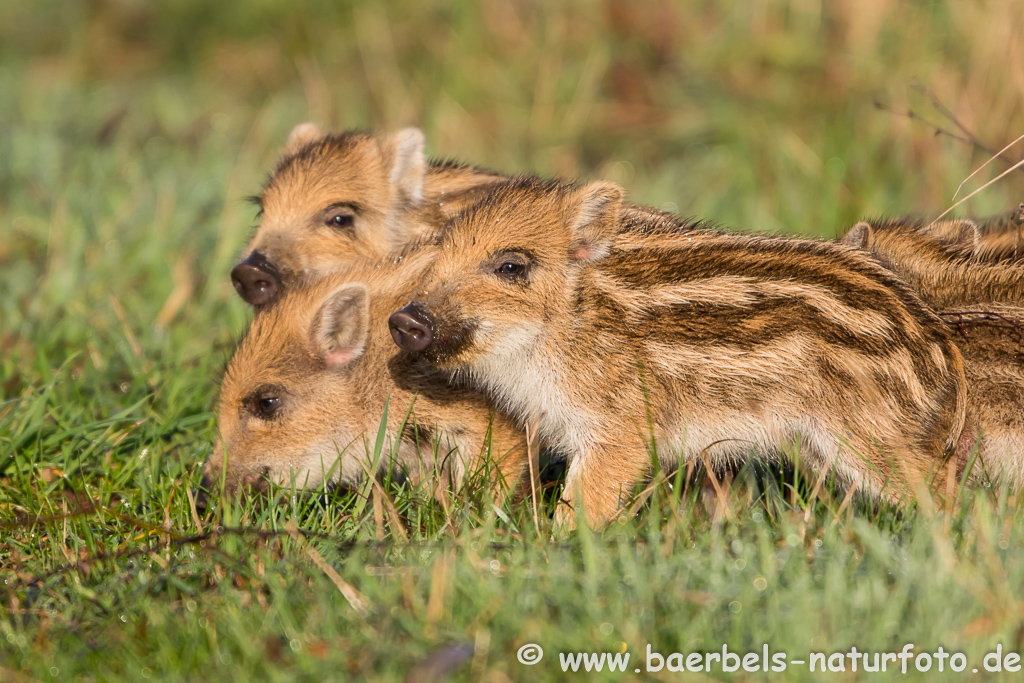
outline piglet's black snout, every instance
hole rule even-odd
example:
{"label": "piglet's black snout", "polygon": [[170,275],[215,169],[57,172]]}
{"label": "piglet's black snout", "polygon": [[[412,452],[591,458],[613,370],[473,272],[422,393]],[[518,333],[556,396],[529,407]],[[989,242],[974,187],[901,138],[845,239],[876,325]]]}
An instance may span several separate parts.
{"label": "piglet's black snout", "polygon": [[433,334],[434,320],[430,313],[420,305],[413,303],[400,310],[393,313],[389,319],[389,327],[395,343],[404,350],[412,352],[421,352],[430,346],[433,341]]}
{"label": "piglet's black snout", "polygon": [[232,282],[240,297],[248,303],[255,306],[263,305],[272,301],[277,296],[281,289],[281,282],[279,273],[272,263],[260,251],[253,251],[247,258],[234,267],[231,273]]}

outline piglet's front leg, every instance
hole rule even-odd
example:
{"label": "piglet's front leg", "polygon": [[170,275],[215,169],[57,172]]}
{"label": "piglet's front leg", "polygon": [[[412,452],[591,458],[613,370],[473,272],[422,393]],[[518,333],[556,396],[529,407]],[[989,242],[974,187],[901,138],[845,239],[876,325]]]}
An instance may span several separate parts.
{"label": "piglet's front leg", "polygon": [[555,531],[568,531],[576,527],[577,507],[581,506],[588,525],[594,529],[601,529],[609,523],[629,500],[637,482],[641,480],[650,464],[650,458],[644,443],[635,437],[628,439],[620,439],[619,443],[611,443],[609,439],[591,446],[581,453],[571,458],[562,499],[555,513]]}

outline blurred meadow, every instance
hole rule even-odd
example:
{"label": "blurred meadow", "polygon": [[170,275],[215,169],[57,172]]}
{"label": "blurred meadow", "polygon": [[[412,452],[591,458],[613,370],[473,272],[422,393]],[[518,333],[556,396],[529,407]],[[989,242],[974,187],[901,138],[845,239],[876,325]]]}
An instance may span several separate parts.
{"label": "blurred meadow", "polygon": [[[284,496],[284,506],[221,499],[202,517],[189,504],[199,465],[213,449],[218,376],[251,315],[227,277],[257,219],[245,197],[259,191],[293,125],[310,119],[333,129],[423,127],[431,153],[501,170],[619,181],[634,200],[737,228],[834,237],[861,217],[945,211],[964,177],[1024,130],[1024,3],[1014,0],[966,2],[927,0],[580,1],[498,0],[352,2],[251,0],[14,0],[0,4],[0,618],[0,680],[193,680],[220,677],[261,680],[563,680],[558,651],[630,651],[639,667],[647,642],[660,653],[714,650],[833,651],[897,651],[906,643],[964,651],[975,667],[989,649],[1024,650],[1024,517],[1012,492],[987,488],[963,494],[955,511],[942,513],[924,502],[907,515],[809,490],[792,471],[742,472],[713,497],[706,486],[659,483],[634,521],[552,545],[526,500],[495,506],[472,484],[445,505],[389,480],[386,507],[365,488],[344,498]],[[1003,213],[1024,200],[1024,175],[1018,171],[958,207],[960,215]],[[1021,159],[1021,144],[970,181],[960,197]],[[516,661],[525,643],[540,643],[548,654],[534,667]],[[834,679],[793,666],[779,680]],[[639,681],[631,663],[627,673],[589,675]],[[763,680],[768,674],[739,672],[736,680]]]}

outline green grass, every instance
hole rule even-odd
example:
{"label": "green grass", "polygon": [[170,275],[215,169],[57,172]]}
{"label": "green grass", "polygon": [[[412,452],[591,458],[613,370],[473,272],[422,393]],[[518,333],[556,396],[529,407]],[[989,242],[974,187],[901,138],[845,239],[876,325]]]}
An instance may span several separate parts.
{"label": "green grass", "polygon": [[[0,4],[0,521],[0,680],[240,679],[394,680],[451,666],[458,680],[563,680],[558,652],[618,651],[624,641],[633,658],[627,673],[603,674],[609,680],[632,680],[649,643],[657,653],[770,649],[797,658],[809,652],[928,650],[962,651],[977,668],[988,650],[1024,651],[1024,515],[1006,490],[968,492],[956,512],[896,512],[855,502],[841,511],[842,491],[812,499],[790,472],[743,470],[717,500],[698,482],[659,485],[635,520],[553,544],[526,500],[496,506],[474,485],[441,504],[423,492],[387,482],[397,515],[357,494],[331,497],[282,494],[280,501],[217,500],[197,524],[187,496],[216,436],[214,409],[219,374],[249,316],[226,277],[256,219],[243,198],[258,190],[291,126],[309,118],[334,127],[422,125],[434,153],[503,169],[616,180],[635,200],[740,227],[830,236],[865,215],[944,211],[958,184],[987,156],[922,124],[875,108],[874,99],[953,128],[913,85],[917,79],[989,146],[1000,147],[1024,131],[1024,9],[1018,3],[818,2],[663,2],[638,12],[631,3],[390,2],[379,4],[106,0],[89,3],[42,1]],[[963,210],[981,216],[1015,207],[1024,194],[1018,174],[979,194]],[[794,665],[777,680],[857,679],[862,674],[814,674]],[[518,663],[515,652],[529,642],[547,653],[535,667]],[[351,603],[328,572],[358,592]],[[740,671],[737,680],[763,680],[767,674]],[[663,680],[697,680],[662,670]]]}

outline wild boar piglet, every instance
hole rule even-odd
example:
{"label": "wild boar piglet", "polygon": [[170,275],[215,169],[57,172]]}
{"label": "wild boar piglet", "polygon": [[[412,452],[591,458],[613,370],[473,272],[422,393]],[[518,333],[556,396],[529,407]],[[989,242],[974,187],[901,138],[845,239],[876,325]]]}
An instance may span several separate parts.
{"label": "wild boar piglet", "polygon": [[598,182],[579,188],[555,182],[520,179],[496,186],[485,200],[453,218],[437,236],[438,255],[417,294],[389,319],[396,343],[447,371],[453,380],[477,385],[520,423],[536,423],[539,437],[570,457],[563,503],[556,512],[557,523],[569,526],[580,503],[589,523],[598,527],[612,518],[657,457],[665,468],[706,454],[713,466],[750,456],[777,458],[787,444],[799,443],[802,460],[819,475],[834,468],[839,480],[875,496],[899,502],[933,476],[952,478],[967,460],[960,438],[965,414],[963,361],[946,328],[896,277],[855,251],[833,243],[717,233],[692,239],[683,231],[621,231],[618,226],[624,191],[614,184]]}
{"label": "wild boar piglet", "polygon": [[973,221],[958,219],[934,222],[904,217],[857,223],[844,237],[845,242],[862,249],[890,269],[936,308],[939,316],[954,330],[954,338],[964,356],[968,395],[966,435],[980,440],[979,455],[986,474],[1019,487],[1024,486],[1024,307],[1020,302],[1024,272],[1019,262],[993,256],[993,248],[983,248],[983,234],[1007,236],[1012,232],[1012,221],[991,219],[986,226],[987,234]]}
{"label": "wild boar piglet", "polygon": [[397,465],[406,468],[415,480],[436,473],[450,476],[456,483],[488,457],[498,464],[491,469],[496,487],[512,485],[525,464],[523,435],[505,418],[494,414],[487,399],[467,389],[450,386],[436,369],[424,361],[411,359],[394,346],[387,327],[387,315],[409,297],[414,280],[424,271],[414,255],[400,264],[355,261],[344,273],[298,276],[274,303],[259,310],[229,363],[220,389],[219,422],[221,441],[204,467],[204,487],[215,491],[224,475],[230,490],[240,485],[258,488],[269,482],[315,489],[326,480],[348,484],[364,476],[387,403],[387,432],[380,468],[392,465],[387,456],[397,441]]}
{"label": "wild boar piglet", "polygon": [[900,217],[858,222],[842,238],[843,243],[867,252],[883,266],[895,273],[927,303],[937,311],[982,302],[1024,305],[1024,262],[985,257],[981,249],[981,232],[976,222],[966,219],[954,219],[932,222],[917,218]]}
{"label": "wild boar piglet", "polygon": [[438,225],[446,213],[457,209],[476,191],[501,178],[490,171],[451,162],[428,163],[424,151],[424,137],[417,128],[407,128],[385,137],[350,131],[328,136],[311,122],[297,126],[292,132],[283,155],[260,194],[253,199],[260,205],[260,223],[246,250],[246,258],[232,270],[232,281],[241,298],[253,305],[264,305],[273,300],[290,279],[303,272],[336,270],[359,258],[385,258]]}

